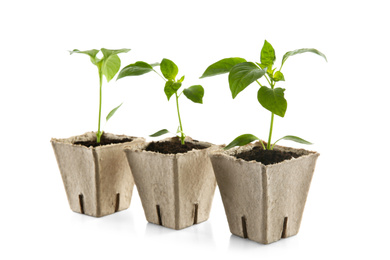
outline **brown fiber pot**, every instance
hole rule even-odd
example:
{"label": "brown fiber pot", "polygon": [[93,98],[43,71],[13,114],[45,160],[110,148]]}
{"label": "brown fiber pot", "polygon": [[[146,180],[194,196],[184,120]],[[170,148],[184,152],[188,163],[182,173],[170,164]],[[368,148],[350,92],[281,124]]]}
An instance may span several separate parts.
{"label": "brown fiber pot", "polygon": [[[217,147],[209,143],[193,141],[190,137],[186,137],[186,142],[193,142],[209,148],[198,150],[194,149],[186,153],[170,154],[163,154],[144,150],[149,143],[139,143],[139,146],[126,147],[125,152],[134,177],[135,183],[141,199],[147,221],[151,223],[178,230],[207,220],[209,216],[216,185],[216,181],[208,153]],[[167,138],[162,141],[168,141],[173,138]]]}
{"label": "brown fiber pot", "polygon": [[221,149],[210,154],[210,157],[223,202],[231,233],[263,244],[267,244],[298,234],[303,212],[315,166],[319,153],[305,150],[276,146],[273,150],[292,151],[302,156],[267,166],[255,161],[246,161],[232,156],[235,154],[252,149],[255,145],[260,146],[259,142],[226,151]]}
{"label": "brown fiber pot", "polygon": [[107,138],[120,140],[128,138],[132,138],[133,142],[129,142],[93,147],[89,147],[73,144],[79,141],[92,141],[96,140],[96,132],[89,132],[82,135],[72,137],[64,139],[51,139],[52,144],[63,181],[71,210],[75,212],[97,217],[108,215],[123,210],[127,209],[130,205],[134,183],[132,175],[123,151],[124,146],[131,146],[134,141],[141,142],[145,139],[121,135],[116,135],[104,133]]}

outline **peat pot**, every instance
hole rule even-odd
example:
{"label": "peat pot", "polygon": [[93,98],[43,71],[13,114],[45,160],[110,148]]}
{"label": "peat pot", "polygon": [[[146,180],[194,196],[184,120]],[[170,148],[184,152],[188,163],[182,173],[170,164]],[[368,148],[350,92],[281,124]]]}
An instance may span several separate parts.
{"label": "peat pot", "polygon": [[315,166],[319,153],[306,150],[275,146],[274,150],[292,152],[299,157],[283,161],[279,163],[266,165],[255,161],[246,161],[233,156],[262,145],[258,142],[224,151],[221,149],[210,154],[211,160],[223,202],[231,233],[263,244],[268,244],[297,234],[299,229],[306,200]]}
{"label": "peat pot", "polygon": [[127,209],[130,205],[134,183],[132,175],[123,151],[124,146],[130,146],[135,142],[143,142],[144,138],[138,138],[129,136],[104,133],[100,142],[109,144],[93,147],[85,142],[91,142],[96,144],[96,132],[89,132],[82,135],[72,137],[64,139],[51,139],[52,144],[63,181],[71,210],[75,212],[92,216],[99,217],[107,215],[123,210]]}
{"label": "peat pot", "polygon": [[[204,147],[206,149],[193,149],[185,153],[167,154],[145,150],[150,143],[138,143],[138,146],[126,147],[125,152],[135,180],[147,221],[151,223],[178,230],[194,225],[207,220],[209,216],[216,185],[216,181],[208,154],[209,152],[218,147],[208,143],[195,141],[188,137],[184,141]],[[179,142],[177,137],[165,139],[159,142]]]}

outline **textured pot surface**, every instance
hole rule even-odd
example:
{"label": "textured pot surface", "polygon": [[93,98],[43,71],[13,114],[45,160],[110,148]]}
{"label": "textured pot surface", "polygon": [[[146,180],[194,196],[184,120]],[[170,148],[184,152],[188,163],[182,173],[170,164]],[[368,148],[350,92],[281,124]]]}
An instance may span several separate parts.
{"label": "textured pot surface", "polygon": [[144,138],[139,138],[122,135],[114,135],[107,133],[103,133],[107,138],[118,140],[132,138],[133,142],[129,142],[93,147],[88,147],[74,143],[80,141],[91,141],[96,140],[96,132],[89,132],[82,135],[63,139],[52,139],[51,141],[56,157],[65,188],[70,207],[75,212],[97,217],[108,215],[129,208],[134,184],[132,175],[123,151],[124,146],[130,146],[134,143],[143,142]]}
{"label": "textured pot surface", "polygon": [[[125,148],[126,155],[134,177],[135,183],[141,199],[147,221],[156,224],[178,230],[207,220],[209,216],[216,185],[216,182],[211,163],[207,153],[217,147],[209,143],[191,141],[193,140],[186,136],[186,142],[193,142],[208,147],[207,149],[193,150],[186,153],[170,154],[163,154],[144,150],[149,143],[144,143],[134,147]],[[169,138],[162,141],[168,141],[173,138]]]}
{"label": "textured pot surface", "polygon": [[275,146],[274,150],[291,151],[302,156],[267,166],[255,161],[245,161],[232,155],[249,150],[261,144],[257,143],[235,148],[225,151],[221,149],[210,154],[210,158],[212,163],[223,202],[231,233],[264,244],[270,243],[298,234],[303,212],[315,166],[319,153],[298,149],[289,148],[280,146]]}

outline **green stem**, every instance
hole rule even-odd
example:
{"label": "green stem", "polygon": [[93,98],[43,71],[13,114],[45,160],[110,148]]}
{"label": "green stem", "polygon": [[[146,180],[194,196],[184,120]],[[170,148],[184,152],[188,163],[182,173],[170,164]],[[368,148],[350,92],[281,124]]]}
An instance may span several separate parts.
{"label": "green stem", "polygon": [[102,98],[102,83],[103,77],[101,69],[99,69],[99,85],[100,83],[99,92],[99,111],[98,126],[97,139],[97,143],[100,143],[100,139],[102,134],[100,130],[101,120],[101,116]]}
{"label": "green stem", "polygon": [[185,137],[183,133],[183,129],[180,115],[179,108],[178,97],[177,92],[175,92],[176,100],[177,109],[179,122],[180,128],[181,138],[180,136],[181,142],[181,144],[184,145],[185,143],[184,141]]}
{"label": "green stem", "polygon": [[267,146],[267,150],[272,150],[271,145],[271,141],[273,126],[274,117],[274,113],[271,113],[271,121],[269,134]]}

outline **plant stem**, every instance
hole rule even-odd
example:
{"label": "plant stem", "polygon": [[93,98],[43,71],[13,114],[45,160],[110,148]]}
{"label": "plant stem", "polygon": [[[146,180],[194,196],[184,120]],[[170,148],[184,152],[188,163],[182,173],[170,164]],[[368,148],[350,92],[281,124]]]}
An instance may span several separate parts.
{"label": "plant stem", "polygon": [[185,144],[184,139],[185,137],[183,133],[183,129],[180,115],[179,108],[178,97],[177,92],[175,92],[176,100],[177,109],[179,122],[180,128],[181,138],[180,136],[181,142],[182,146],[183,145]]}
{"label": "plant stem", "polygon": [[271,141],[273,126],[274,117],[274,113],[271,113],[271,121],[269,134],[267,146],[267,150],[272,150],[271,145]]}
{"label": "plant stem", "polygon": [[101,133],[100,129],[101,121],[101,116],[102,98],[102,81],[103,77],[101,69],[99,67],[99,85],[100,83],[99,92],[99,111],[98,126],[97,139],[97,143],[100,143],[100,139],[102,134]]}

